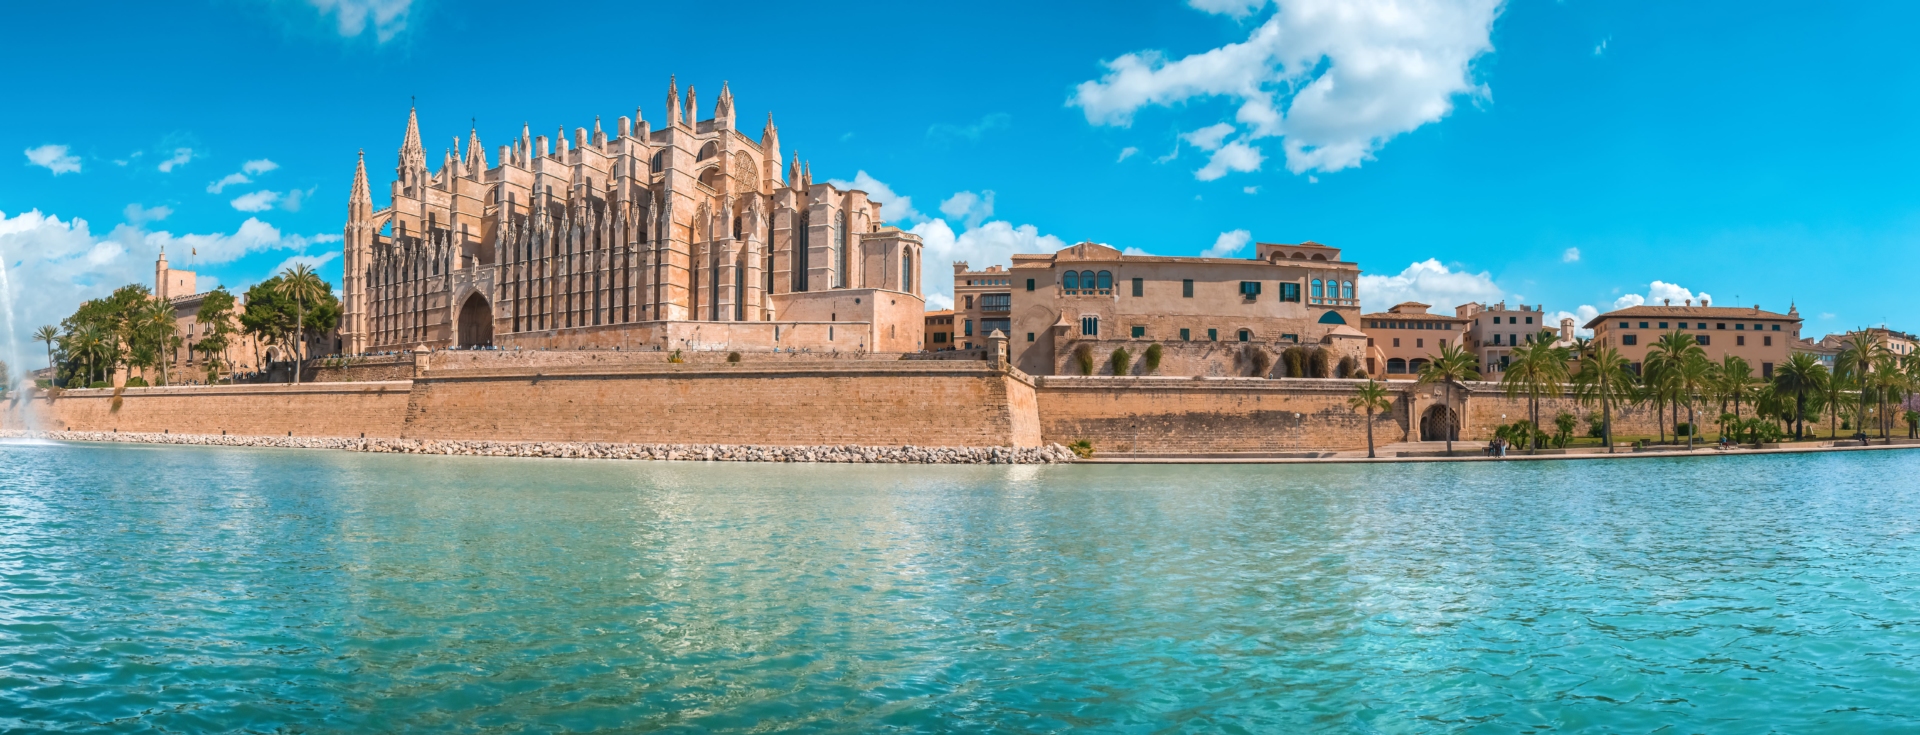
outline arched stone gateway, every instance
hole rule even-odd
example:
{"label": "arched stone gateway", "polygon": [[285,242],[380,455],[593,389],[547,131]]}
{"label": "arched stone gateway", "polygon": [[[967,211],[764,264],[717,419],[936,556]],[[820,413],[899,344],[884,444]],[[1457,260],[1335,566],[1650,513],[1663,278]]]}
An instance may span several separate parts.
{"label": "arched stone gateway", "polygon": [[482,295],[475,293],[467,298],[460,310],[457,322],[457,344],[463,348],[491,346],[493,333],[493,316],[490,306]]}
{"label": "arched stone gateway", "polygon": [[1423,412],[1420,427],[1421,441],[1437,441],[1458,440],[1457,415],[1447,405],[1433,405]]}

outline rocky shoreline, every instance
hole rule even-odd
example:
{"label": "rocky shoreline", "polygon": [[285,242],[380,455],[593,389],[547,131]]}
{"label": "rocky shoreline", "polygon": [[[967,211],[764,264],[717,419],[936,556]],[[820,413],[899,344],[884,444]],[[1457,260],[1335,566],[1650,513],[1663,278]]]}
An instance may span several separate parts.
{"label": "rocky shoreline", "polygon": [[0,438],[96,442],[115,442],[215,446],[323,449],[380,453],[504,457],[584,459],[905,464],[1053,464],[1075,462],[1074,452],[1058,444],[1031,448],[994,447],[840,446],[775,446],[696,444],[633,444],[590,442],[524,442],[214,435],[124,432],[0,431]]}

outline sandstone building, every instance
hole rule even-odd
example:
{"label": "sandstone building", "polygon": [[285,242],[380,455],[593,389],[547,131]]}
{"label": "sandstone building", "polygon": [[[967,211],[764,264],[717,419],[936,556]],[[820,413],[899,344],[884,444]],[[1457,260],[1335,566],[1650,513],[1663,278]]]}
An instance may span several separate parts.
{"label": "sandstone building", "polygon": [[1431,305],[1414,302],[1405,302],[1391,307],[1385,312],[1366,314],[1361,318],[1367,339],[1365,366],[1370,376],[1392,379],[1411,379],[1448,343],[1459,344],[1471,322],[1471,318],[1430,313]]}
{"label": "sandstone building", "polygon": [[1473,351],[1478,358],[1480,372],[1484,379],[1493,380],[1507,368],[1514,347],[1533,344],[1539,337],[1540,331],[1553,329],[1545,321],[1541,306],[1519,305],[1518,309],[1509,309],[1504,301],[1493,304],[1472,302],[1455,307],[1455,316],[1472,320],[1467,325],[1463,346]]}
{"label": "sandstone building", "polygon": [[1686,305],[1642,305],[1605,313],[1591,320],[1585,327],[1594,330],[1594,345],[1615,348],[1639,371],[1650,348],[1665,334],[1676,331],[1692,335],[1711,361],[1718,362],[1727,354],[1739,355],[1751,365],[1756,375],[1771,379],[1776,366],[1785,362],[1800,341],[1801,320],[1795,307],[1785,314],[1764,311],[1759,308],[1713,307],[1704,301],[1696,307],[1689,299]]}
{"label": "sandstone building", "polygon": [[[996,328],[1007,332],[1010,360],[1023,371],[1038,375],[1081,374],[1080,353],[1090,354],[1094,373],[1112,374],[1111,353],[1121,347],[1136,358],[1129,372],[1140,373],[1149,369],[1137,360],[1152,343],[1162,345],[1161,375],[1226,375],[1279,374],[1278,356],[1288,348],[1328,351],[1328,364],[1358,366],[1366,336],[1350,325],[1359,318],[1358,264],[1341,260],[1340,250],[1311,242],[1295,245],[1258,243],[1253,259],[1128,255],[1106,245],[1082,243],[1048,254],[1015,254],[1006,270],[969,271],[964,263],[956,265],[956,319],[964,321],[955,339],[966,343],[964,319],[974,319],[972,343],[980,346]],[[962,298],[974,298],[971,311]]]}
{"label": "sandstone building", "polygon": [[375,210],[362,156],[354,181],[345,231],[342,334],[345,354],[360,354],[426,347],[578,348],[912,352],[922,347],[921,240],[916,236],[882,224],[881,207],[863,192],[815,183],[796,155],[783,174],[779,135],[770,117],[757,142],[735,130],[734,99],[724,85],[708,120],[696,120],[695,92],[669,84],[665,118],[657,130],[639,115],[619,118],[610,136],[600,125],[536,138],[527,128],[490,163],[475,131],[461,153],[457,138],[436,171],[429,169],[415,113],[410,111],[387,208]]}

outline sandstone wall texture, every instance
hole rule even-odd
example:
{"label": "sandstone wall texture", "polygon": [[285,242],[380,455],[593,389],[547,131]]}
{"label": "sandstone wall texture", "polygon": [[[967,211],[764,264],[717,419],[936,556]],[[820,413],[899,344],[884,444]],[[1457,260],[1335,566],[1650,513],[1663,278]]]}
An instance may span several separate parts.
{"label": "sandstone wall texture", "polygon": [[[273,436],[330,437],[399,437],[411,386],[406,382],[245,385],[122,389],[117,401],[113,389],[68,390],[51,399],[43,396],[32,399],[35,428],[52,431],[106,431]],[[17,413],[8,411],[5,429],[22,429]]]}
{"label": "sandstone wall texture", "polygon": [[[1038,377],[1038,412],[1044,441],[1065,444],[1080,440],[1092,441],[1097,451],[1171,453],[1292,451],[1310,449],[1347,449],[1366,446],[1366,416],[1347,407],[1356,381],[1334,380],[1282,380],[1251,378],[1071,377]],[[1399,441],[1405,432],[1404,402],[1396,400],[1395,412],[1374,415],[1375,441],[1381,443]]]}
{"label": "sandstone wall texture", "polygon": [[1012,406],[1031,403],[1031,385],[1018,377],[963,363],[895,363],[859,363],[624,366],[617,370],[580,367],[531,372],[523,369],[435,371],[416,381],[407,408],[404,437],[427,439],[512,439],[522,441],[563,441],[713,443],[784,445],[841,444],[947,446],[1033,446],[1039,443],[1036,421],[1015,417]]}

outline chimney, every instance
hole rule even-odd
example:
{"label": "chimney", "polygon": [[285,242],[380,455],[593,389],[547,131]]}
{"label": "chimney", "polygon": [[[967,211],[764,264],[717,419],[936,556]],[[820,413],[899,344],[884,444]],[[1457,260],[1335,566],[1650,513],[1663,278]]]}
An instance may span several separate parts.
{"label": "chimney", "polygon": [[1685,299],[1685,303],[1687,307],[1691,307],[1693,302],[1692,298]]}
{"label": "chimney", "polygon": [[1703,296],[1701,300],[1701,306],[1706,307],[1710,306],[1709,299]]}
{"label": "chimney", "polygon": [[1667,306],[1671,306],[1671,302],[1670,298],[1666,299],[1663,299],[1663,305]]}

